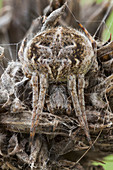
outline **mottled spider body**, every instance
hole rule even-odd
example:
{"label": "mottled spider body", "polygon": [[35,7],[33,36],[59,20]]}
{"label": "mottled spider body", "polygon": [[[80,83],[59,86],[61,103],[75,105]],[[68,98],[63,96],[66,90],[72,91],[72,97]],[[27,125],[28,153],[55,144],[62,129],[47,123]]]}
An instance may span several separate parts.
{"label": "mottled spider body", "polygon": [[91,65],[94,58],[94,53],[92,45],[89,39],[81,32],[71,28],[57,27],[56,28],[52,28],[37,34],[28,44],[25,50],[24,55],[24,60],[28,63],[29,71],[31,66],[32,70],[31,71],[31,75],[33,71],[39,73],[47,73],[48,75],[48,81],[52,83],[53,82],[66,82],[67,80],[68,75],[73,74],[80,75],[78,74],[83,74],[85,75],[88,70],[89,70]]}
{"label": "mottled spider body", "polygon": [[[92,38],[84,28],[81,24],[79,24],[82,28],[85,34],[81,32],[71,28],[61,27],[57,27],[49,29],[42,31],[35,36],[27,43],[25,48],[26,39],[24,40],[21,46],[19,53],[19,57],[21,62],[23,66],[23,70],[26,75],[31,77],[33,90],[33,110],[31,127],[30,138],[32,144],[34,138],[35,132],[35,127],[37,126],[39,118],[39,113],[42,113],[44,106],[46,93],[51,83],[52,84],[59,84],[65,83],[67,86],[68,92],[71,97],[76,116],[78,117],[81,126],[85,133],[90,144],[92,144],[90,137],[88,125],[85,110],[84,89],[85,83],[84,76],[89,70],[95,58],[95,43]],[[78,80],[78,86],[76,84],[76,77]],[[56,107],[58,105],[56,100]],[[49,109],[52,107],[48,107]],[[78,91],[77,88],[78,87]]]}

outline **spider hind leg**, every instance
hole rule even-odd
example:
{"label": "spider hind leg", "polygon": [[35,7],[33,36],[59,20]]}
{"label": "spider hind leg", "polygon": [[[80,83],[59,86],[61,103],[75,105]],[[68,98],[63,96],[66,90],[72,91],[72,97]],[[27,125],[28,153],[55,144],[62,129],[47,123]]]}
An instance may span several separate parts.
{"label": "spider hind leg", "polygon": [[68,88],[71,95],[74,108],[77,118],[78,117],[80,125],[81,125],[81,127],[84,131],[88,141],[91,147],[92,145],[92,143],[90,135],[88,126],[87,117],[85,112],[85,108],[84,93],[84,76],[82,75],[81,74],[78,78],[78,94],[77,96],[76,83],[76,76],[74,75],[70,75],[68,81]]}

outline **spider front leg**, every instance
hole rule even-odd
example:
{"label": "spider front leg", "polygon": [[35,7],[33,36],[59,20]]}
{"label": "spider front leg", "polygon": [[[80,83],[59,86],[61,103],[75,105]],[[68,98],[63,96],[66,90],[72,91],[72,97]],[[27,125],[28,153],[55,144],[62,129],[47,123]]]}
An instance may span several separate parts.
{"label": "spider front leg", "polygon": [[76,112],[76,116],[78,117],[80,124],[86,135],[88,140],[89,144],[92,145],[92,142],[90,137],[89,130],[88,126],[87,119],[85,112],[85,108],[84,95],[84,76],[82,75],[78,77],[78,94],[77,96],[76,83],[76,76],[74,75],[70,75],[68,78],[68,88],[71,95],[72,100],[75,112]]}
{"label": "spider front leg", "polygon": [[35,128],[37,127],[39,119],[39,116],[42,112],[43,111],[45,98],[47,86],[47,76],[46,74],[42,74],[42,72],[39,76],[40,80],[40,85],[39,98],[38,95],[38,78],[34,77],[32,78],[33,80],[33,84],[32,82],[33,88],[33,108],[32,119],[30,133],[30,146],[32,146],[35,134]]}
{"label": "spider front leg", "polygon": [[32,115],[31,123],[30,138],[30,146],[33,140],[32,137],[33,139],[33,134],[32,134],[34,123],[36,117],[36,113],[38,101],[38,75],[34,74],[33,73],[31,81],[32,85],[32,92],[33,90],[32,99],[32,108],[33,106]]}

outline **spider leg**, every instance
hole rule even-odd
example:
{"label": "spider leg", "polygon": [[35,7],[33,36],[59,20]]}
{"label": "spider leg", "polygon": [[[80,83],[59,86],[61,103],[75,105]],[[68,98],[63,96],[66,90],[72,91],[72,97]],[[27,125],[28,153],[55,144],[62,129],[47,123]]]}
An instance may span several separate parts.
{"label": "spider leg", "polygon": [[[32,97],[32,105],[33,109],[32,114],[31,125],[30,136],[32,136],[32,134],[31,134],[33,129],[34,123],[36,117],[36,113],[38,100],[38,75],[34,74],[32,77],[31,81],[32,83],[33,96]],[[32,137],[29,138],[31,138],[30,141],[33,141]]]}
{"label": "spider leg", "polygon": [[36,77],[34,78],[33,89],[33,109],[32,120],[30,132],[30,147],[33,143],[33,142],[35,134],[35,128],[37,127],[39,120],[39,115],[42,113],[44,105],[45,98],[47,86],[47,75],[45,74],[41,74],[39,75],[40,79],[40,84],[39,99],[38,96],[38,85],[36,88]]}
{"label": "spider leg", "polygon": [[23,56],[24,52],[24,49],[26,45],[26,38],[23,40],[18,53],[19,59],[23,66],[24,62],[24,54]]}
{"label": "spider leg", "polygon": [[87,123],[87,118],[85,110],[85,106],[84,91],[85,84],[84,75],[82,74],[78,76],[78,94],[79,102],[82,114],[83,120],[84,118],[85,125],[86,129],[85,127],[86,130],[85,130],[87,134],[86,135],[90,144],[92,144],[89,132],[88,121]]}
{"label": "spider leg", "polygon": [[87,118],[85,112],[85,106],[84,93],[85,82],[84,79],[84,75],[79,75],[78,78],[78,94],[79,102],[81,110],[83,117],[84,120],[88,128]]}
{"label": "spider leg", "polygon": [[24,58],[24,48],[26,47],[27,39],[26,37],[22,42],[22,43],[19,50],[18,54],[20,62],[21,62],[24,75],[28,78],[31,78],[32,76],[30,72],[29,71],[29,66],[28,68],[29,62],[28,64],[28,59]]}
{"label": "spider leg", "polygon": [[[87,138],[90,145],[92,145],[92,143],[89,132],[87,120],[85,113],[85,105],[83,99],[84,101],[84,82],[82,85],[82,79],[79,80],[79,82],[81,85],[81,90],[79,90],[79,94],[77,96],[76,83],[76,76],[74,75],[70,75],[68,79],[68,88],[71,95],[74,108],[75,109],[76,115],[78,118],[81,126],[85,133]],[[79,100],[78,98],[79,95]],[[80,99],[80,104],[79,102]]]}

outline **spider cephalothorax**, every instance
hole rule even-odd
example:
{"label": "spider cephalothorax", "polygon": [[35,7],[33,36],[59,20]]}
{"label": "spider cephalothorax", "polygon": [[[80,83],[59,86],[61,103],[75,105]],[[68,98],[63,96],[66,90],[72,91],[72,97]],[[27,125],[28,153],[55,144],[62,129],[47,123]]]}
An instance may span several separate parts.
{"label": "spider cephalothorax", "polygon": [[47,108],[49,112],[54,114],[58,114],[62,115],[60,114],[64,113],[68,115],[70,115],[72,111],[71,105],[71,101],[69,99],[67,94],[67,90],[64,85],[50,85],[49,91],[48,94],[48,98],[46,100]]}

